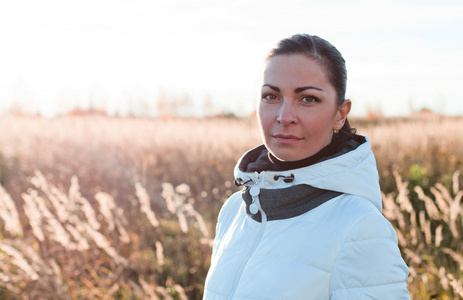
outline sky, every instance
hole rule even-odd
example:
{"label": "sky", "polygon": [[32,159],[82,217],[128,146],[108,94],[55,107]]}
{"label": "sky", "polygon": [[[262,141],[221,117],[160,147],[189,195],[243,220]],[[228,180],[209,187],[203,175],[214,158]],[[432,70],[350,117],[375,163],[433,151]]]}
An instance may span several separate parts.
{"label": "sky", "polygon": [[86,108],[90,106],[107,110],[111,114],[126,114],[130,111],[140,112],[147,108],[155,111],[158,99],[190,99],[189,105],[181,112],[185,115],[205,115],[206,108],[243,115],[253,113],[260,88],[259,81],[266,53],[281,39],[300,32],[317,35],[329,41],[341,51],[347,63],[348,75],[347,97],[353,102],[352,115],[363,116],[369,111],[379,111],[386,115],[406,115],[426,107],[438,113],[463,116],[463,1],[439,0],[366,1],[224,0],[26,0],[0,1],[0,114],[5,113],[13,106],[19,106],[27,113],[38,113],[52,117],[76,107]]}

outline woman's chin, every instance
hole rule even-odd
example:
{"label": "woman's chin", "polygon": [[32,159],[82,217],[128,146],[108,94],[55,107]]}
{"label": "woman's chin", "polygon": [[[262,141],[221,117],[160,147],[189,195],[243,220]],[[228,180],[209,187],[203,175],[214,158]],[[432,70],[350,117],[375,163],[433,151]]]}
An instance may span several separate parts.
{"label": "woman's chin", "polygon": [[293,151],[288,150],[284,151],[278,150],[280,151],[271,151],[272,155],[274,156],[281,161],[289,161],[287,162],[293,161],[297,161],[305,158],[309,156],[299,155]]}

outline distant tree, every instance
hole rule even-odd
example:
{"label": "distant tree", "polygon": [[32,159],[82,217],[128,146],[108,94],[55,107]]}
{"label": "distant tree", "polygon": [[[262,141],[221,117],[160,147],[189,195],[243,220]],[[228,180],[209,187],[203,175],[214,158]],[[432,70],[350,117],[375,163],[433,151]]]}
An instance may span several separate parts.
{"label": "distant tree", "polygon": [[193,101],[189,93],[185,92],[180,96],[175,96],[169,95],[163,88],[159,94],[157,101],[157,107],[158,115],[163,118],[167,117],[180,116],[185,116],[190,114]]}
{"label": "distant tree", "polygon": [[79,108],[75,108],[71,110],[65,115],[68,116],[107,116],[107,112],[104,110],[92,108],[84,109]]}
{"label": "distant tree", "polygon": [[379,108],[374,109],[368,108],[367,109],[366,118],[369,120],[375,120],[380,119],[384,117],[384,114],[383,114],[381,109]]}
{"label": "distant tree", "polygon": [[216,114],[214,104],[212,98],[210,94],[206,94],[203,101],[203,106],[204,112],[206,116],[212,116]]}
{"label": "distant tree", "polygon": [[173,116],[173,113],[172,108],[169,102],[169,99],[165,90],[163,89],[162,88],[158,96],[157,103],[157,107],[158,115],[161,117],[169,117]]}

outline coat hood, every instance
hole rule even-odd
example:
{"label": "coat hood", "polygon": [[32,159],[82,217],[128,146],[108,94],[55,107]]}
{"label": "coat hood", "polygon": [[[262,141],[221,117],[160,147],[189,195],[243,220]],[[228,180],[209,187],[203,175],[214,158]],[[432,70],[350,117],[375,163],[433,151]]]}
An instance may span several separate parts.
{"label": "coat hood", "polygon": [[379,178],[376,166],[376,161],[371,150],[371,145],[368,138],[364,137],[363,143],[353,150],[342,154],[305,167],[284,171],[272,171],[250,172],[245,171],[240,167],[245,160],[249,161],[251,157],[255,156],[259,148],[265,149],[265,146],[260,146],[245,153],[239,160],[235,168],[234,173],[236,182],[247,187],[251,187],[257,185],[261,188],[266,189],[280,189],[287,188],[298,185],[307,185],[318,189],[354,195],[367,199],[381,212],[382,208],[381,194],[379,184]]}

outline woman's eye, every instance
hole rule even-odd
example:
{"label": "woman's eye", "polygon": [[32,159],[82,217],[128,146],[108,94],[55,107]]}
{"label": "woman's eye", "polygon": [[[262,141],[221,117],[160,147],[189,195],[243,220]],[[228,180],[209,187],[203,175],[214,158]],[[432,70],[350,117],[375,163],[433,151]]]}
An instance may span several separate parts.
{"label": "woman's eye", "polygon": [[262,97],[263,100],[272,101],[274,101],[278,99],[278,97],[276,95],[272,94],[264,94]]}
{"label": "woman's eye", "polygon": [[305,103],[319,102],[318,98],[317,98],[313,96],[305,96],[300,100]]}

